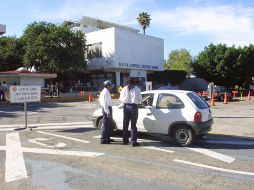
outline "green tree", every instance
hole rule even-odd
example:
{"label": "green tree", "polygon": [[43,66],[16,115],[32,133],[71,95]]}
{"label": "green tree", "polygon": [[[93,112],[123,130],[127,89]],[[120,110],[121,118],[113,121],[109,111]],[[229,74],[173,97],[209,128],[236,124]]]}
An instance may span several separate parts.
{"label": "green tree", "polygon": [[85,51],[85,39],[83,34],[79,31],[73,31],[68,27],[55,25],[55,24],[43,22],[34,22],[27,27],[22,38],[24,41],[26,46],[25,50],[24,61],[25,66],[30,67],[35,66],[36,69],[43,72],[55,72],[59,73],[71,71],[79,71],[85,69],[85,57],[84,59]]}
{"label": "green tree", "polygon": [[221,83],[221,76],[219,72],[223,67],[223,65],[224,55],[227,49],[226,45],[219,44],[219,45],[210,44],[209,46],[205,47],[204,51],[203,51],[198,55],[193,63],[192,67],[194,72],[198,77],[206,79],[208,81],[212,81],[217,85]]}
{"label": "green tree", "polygon": [[250,83],[252,82],[251,79],[254,75],[254,47],[251,43],[249,46],[244,46],[243,48],[239,49],[240,54],[238,60],[240,67],[238,71],[238,77],[241,77],[242,81],[240,82],[245,83]]}
{"label": "green tree", "polygon": [[20,38],[12,37],[0,37],[0,71],[6,71],[15,70],[22,66],[22,60],[24,53],[24,46],[22,40],[18,39]]}
{"label": "green tree", "polygon": [[183,70],[187,72],[188,73],[190,73],[192,70],[191,66],[192,58],[188,50],[186,49],[181,49],[177,50],[174,50],[169,53],[168,59],[165,65],[164,66],[165,70]]}
{"label": "green tree", "polygon": [[148,12],[143,12],[139,13],[139,18],[138,16],[137,20],[141,26],[143,30],[144,35],[145,33],[145,31],[147,27],[149,27],[151,19],[149,14],[146,13]]}
{"label": "green tree", "polygon": [[220,44],[216,45],[211,44],[203,50],[195,59],[192,64],[193,70],[197,76],[213,82],[218,85],[223,85],[229,87],[236,85],[242,85],[245,83],[250,84],[252,75],[254,76],[254,45],[246,46],[244,48],[238,47],[240,48],[234,48],[236,46],[228,47],[224,44]]}

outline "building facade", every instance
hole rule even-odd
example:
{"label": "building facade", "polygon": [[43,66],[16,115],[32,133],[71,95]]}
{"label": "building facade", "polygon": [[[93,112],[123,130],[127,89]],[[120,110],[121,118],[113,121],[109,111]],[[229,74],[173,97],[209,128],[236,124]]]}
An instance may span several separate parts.
{"label": "building facade", "polygon": [[105,79],[112,80],[115,87],[124,85],[128,77],[134,78],[142,84],[147,81],[147,74],[156,71],[162,71],[164,66],[164,40],[156,37],[140,34],[139,31],[133,28],[87,17],[83,17],[79,22],[72,25],[74,30],[80,30],[85,34],[87,43],[88,52],[86,56],[88,64],[86,69],[89,73],[92,84],[99,87]]}
{"label": "building facade", "polygon": [[0,35],[3,35],[6,31],[6,25],[0,24]]}

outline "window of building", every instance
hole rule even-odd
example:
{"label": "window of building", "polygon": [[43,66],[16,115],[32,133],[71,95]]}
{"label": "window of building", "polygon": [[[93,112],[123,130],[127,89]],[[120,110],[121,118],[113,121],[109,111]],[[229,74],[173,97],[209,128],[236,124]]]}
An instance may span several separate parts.
{"label": "window of building", "polygon": [[93,44],[87,45],[87,58],[89,59],[98,58],[102,58],[102,44],[100,41],[99,43],[95,43]]}

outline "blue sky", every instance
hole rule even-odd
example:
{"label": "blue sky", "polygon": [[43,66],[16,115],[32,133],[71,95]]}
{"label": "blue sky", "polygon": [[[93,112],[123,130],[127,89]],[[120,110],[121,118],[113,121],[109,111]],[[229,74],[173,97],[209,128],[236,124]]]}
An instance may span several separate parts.
{"label": "blue sky", "polygon": [[5,35],[20,37],[27,25],[35,21],[45,21],[58,24],[65,20],[72,20],[77,21],[83,16],[88,16],[120,24],[127,25],[142,30],[136,20],[137,17],[140,12],[147,12],[151,17],[150,27],[146,30],[146,34],[164,39],[164,56],[166,60],[170,51],[177,49],[184,48],[190,51],[193,56],[197,55],[206,46],[212,43],[216,44],[220,43],[224,43],[228,45],[242,46],[252,44],[254,44],[254,0],[121,0],[123,1],[115,0],[1,0],[0,9],[0,23],[7,25],[7,31]]}

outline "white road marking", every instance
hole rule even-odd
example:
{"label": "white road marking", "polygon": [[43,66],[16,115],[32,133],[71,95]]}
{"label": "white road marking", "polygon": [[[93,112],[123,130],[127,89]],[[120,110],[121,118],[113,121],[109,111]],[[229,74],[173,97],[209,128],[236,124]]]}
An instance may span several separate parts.
{"label": "white road marking", "polygon": [[8,132],[9,131],[14,131],[16,129],[14,128],[7,128],[1,129],[0,127],[0,131]]}
{"label": "white road marking", "polygon": [[43,146],[50,148],[53,148],[58,147],[59,148],[64,147],[67,145],[64,143],[57,143],[57,144],[53,146],[49,145],[39,142],[37,141],[46,141],[49,139],[43,138],[33,138],[35,139],[30,139],[28,140],[29,142],[37,144]]}
{"label": "white road marking", "polygon": [[217,153],[217,152],[202,148],[187,148],[189,149],[196,152],[206,155],[219,160],[223,161],[227,163],[232,163],[235,159],[235,158],[219,153]]}
{"label": "white road marking", "polygon": [[93,152],[77,151],[67,151],[51,149],[45,149],[33,148],[29,148],[23,147],[22,150],[23,152],[36,153],[46,154],[61,155],[75,156],[86,157],[96,157],[106,154],[104,153]]}
{"label": "white road marking", "polygon": [[[141,139],[137,139],[137,142],[162,142],[160,141],[153,140]],[[124,140],[120,137],[109,137],[112,139],[121,141]],[[99,135],[91,137],[95,139],[99,139],[102,137]]]}
{"label": "white road marking", "polygon": [[58,143],[55,145],[53,146],[60,148],[62,148],[66,146],[66,144],[64,143],[60,143],[62,142]]}
{"label": "white road marking", "polygon": [[[63,125],[57,126],[58,125],[52,126],[48,126],[34,127],[30,126],[30,128],[28,125],[28,129],[31,128],[33,130],[52,130],[57,129],[55,130],[60,129],[68,129],[83,128],[94,128],[93,125],[89,124],[86,124],[82,125],[65,125],[67,126]],[[19,128],[23,128],[24,126],[23,124],[23,126],[8,128],[10,127],[6,128],[0,128],[0,131],[13,131],[18,129]]]}
{"label": "white road marking", "polygon": [[75,141],[80,142],[86,143],[90,143],[90,141],[83,140],[79,139],[66,136],[60,135],[55,134],[41,131],[35,131],[38,133],[44,134],[48,135],[62,138]]}
{"label": "white road marking", "polygon": [[239,174],[245,175],[254,176],[254,173],[250,172],[241,171],[237,170],[233,170],[221,168],[213,166],[206,165],[197,163],[190,162],[182,160],[175,159],[174,161],[180,163],[191,165],[201,167],[210,169],[214,170],[219,171],[230,173]]}
{"label": "white road marking", "polygon": [[[52,149],[46,149],[34,148],[22,147],[22,151],[24,152],[31,153],[48,154],[57,155],[74,156],[87,157],[97,157],[105,154],[106,153],[93,152],[77,151],[68,151]],[[6,150],[6,147],[4,146],[0,146],[0,150]],[[16,169],[15,167],[15,173],[16,171],[17,167]]]}
{"label": "white road marking", "polygon": [[21,179],[26,178],[28,177],[26,168],[25,164],[19,136],[18,132],[14,132],[16,133],[12,133],[6,134],[6,153],[5,172],[5,180],[7,183],[13,181]]}
{"label": "white road marking", "polygon": [[[70,123],[51,123],[35,124],[28,124],[28,127],[32,127],[37,126],[35,127],[46,126],[64,126],[79,125],[91,125],[94,123],[90,122],[74,122]],[[0,128],[11,128],[20,127],[24,127],[24,124],[15,124],[13,125],[0,125]]]}
{"label": "white road marking", "polygon": [[145,147],[141,147],[143,148],[155,150],[166,152],[170,153],[174,153],[175,151],[170,150],[166,149],[164,149],[152,146],[143,146]]}

